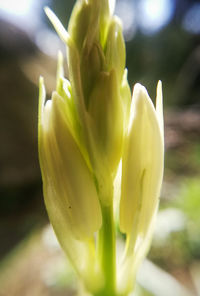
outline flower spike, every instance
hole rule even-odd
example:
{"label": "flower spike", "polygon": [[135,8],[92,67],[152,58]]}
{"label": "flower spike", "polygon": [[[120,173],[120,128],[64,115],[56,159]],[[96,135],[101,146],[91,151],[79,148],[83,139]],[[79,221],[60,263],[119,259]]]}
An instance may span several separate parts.
{"label": "flower spike", "polygon": [[[125,66],[125,46],[121,21],[113,14],[116,0],[77,0],[72,13],[67,31],[57,17],[47,6],[45,11],[62,41],[66,44],[67,54],[68,77],[65,78],[62,53],[58,52],[58,61],[56,83],[56,89],[52,94],[51,99],[46,101],[46,93],[42,77],[39,83],[39,112],[38,129],[39,157],[43,183],[44,200],[51,223],[59,242],[81,279],[87,291],[95,296],[128,296],[133,289],[138,268],[149,248],[158,207],[163,173],[164,144],[162,92],[162,83],[158,82],[155,108],[145,88],[138,83],[134,87],[132,99]],[[120,264],[116,265],[116,221],[119,222],[120,231],[125,234],[124,253]]]}

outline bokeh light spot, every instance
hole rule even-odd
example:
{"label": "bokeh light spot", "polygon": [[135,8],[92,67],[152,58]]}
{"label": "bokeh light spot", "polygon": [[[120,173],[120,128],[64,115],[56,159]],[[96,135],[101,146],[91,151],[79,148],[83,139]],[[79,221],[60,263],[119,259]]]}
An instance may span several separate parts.
{"label": "bokeh light spot", "polygon": [[141,0],[139,4],[139,19],[138,17],[139,26],[143,33],[148,34],[152,34],[158,31],[169,22],[173,14],[174,8],[174,4],[172,0]]}
{"label": "bokeh light spot", "polygon": [[5,13],[16,15],[26,15],[30,10],[34,1],[35,0],[22,0],[18,1],[14,0],[1,0],[0,3],[0,11],[7,12]]}

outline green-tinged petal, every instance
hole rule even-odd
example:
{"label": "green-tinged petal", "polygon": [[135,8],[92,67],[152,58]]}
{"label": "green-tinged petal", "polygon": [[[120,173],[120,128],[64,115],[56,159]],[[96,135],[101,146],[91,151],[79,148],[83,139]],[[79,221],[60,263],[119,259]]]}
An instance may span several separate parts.
{"label": "green-tinged petal", "polygon": [[85,125],[84,114],[85,110],[84,104],[84,100],[81,81],[80,64],[80,58],[76,45],[73,40],[73,39],[68,32],[67,32],[62,24],[55,14],[47,7],[45,7],[45,11],[49,19],[53,25],[56,31],[60,37],[67,46],[68,65],[69,71],[69,79],[70,79],[73,92],[74,96],[74,100],[76,108],[80,117],[81,122]]}
{"label": "green-tinged petal", "polygon": [[61,52],[59,52],[58,55],[57,76],[57,84],[56,91],[61,98],[65,101],[64,108],[63,106],[65,113],[65,120],[67,120],[68,126],[69,129],[72,135],[75,139],[81,151],[84,155],[84,157],[88,158],[85,149],[83,145],[81,145],[81,139],[83,136],[81,133],[81,128],[80,123],[78,118],[78,114],[76,108],[74,98],[72,92],[71,85],[70,81],[64,78],[63,60],[63,56]]}
{"label": "green-tinged petal", "polygon": [[99,196],[104,205],[109,205],[112,203],[113,191],[113,182],[121,157],[123,145],[124,131],[124,112],[119,90],[115,71],[114,70],[110,72],[101,72],[96,81],[89,101],[90,102],[88,112],[89,110],[88,118],[90,146],[91,148],[92,160],[94,171],[97,181],[99,192]]}
{"label": "green-tinged petal", "polygon": [[123,137],[123,108],[119,91],[117,84],[116,74],[114,70],[109,73],[107,72],[101,72],[94,86],[93,91],[90,98],[89,113],[92,119],[91,125],[91,129],[93,136],[95,140],[96,150],[98,150],[97,158],[99,157],[98,161],[101,162],[103,158],[107,162],[107,166],[110,168],[111,172],[116,172],[121,156],[122,151]]}
{"label": "green-tinged petal", "polygon": [[70,82],[66,79],[62,77],[60,77],[59,80],[59,87],[57,93],[63,100],[65,103],[63,107],[65,111],[66,114],[65,115],[66,119],[65,119],[68,123],[68,127],[75,138],[77,139],[80,130],[77,113],[75,108],[73,96],[72,95]]}
{"label": "green-tinged petal", "polygon": [[105,48],[105,50],[106,66],[108,71],[115,69],[116,71],[117,76],[118,80],[118,83],[121,83],[124,71],[125,65],[125,45],[123,36],[122,31],[121,23],[119,19],[115,16],[113,16],[111,21],[108,32],[107,40]]}
{"label": "green-tinged petal", "polygon": [[[112,15],[114,11],[115,5],[115,1],[111,0],[110,1],[106,0],[101,0],[101,4],[100,21],[99,26],[100,32],[99,36],[100,42],[101,45],[103,49],[104,49],[107,38],[109,24],[112,17]],[[91,0],[94,1],[94,2],[99,0]]]}
{"label": "green-tinged petal", "polygon": [[99,23],[100,13],[101,1],[85,0],[79,0],[81,1],[77,1],[74,7],[72,14],[70,18],[69,27],[68,27],[70,35],[71,35],[76,45],[79,52],[81,52],[82,48],[87,48],[88,52],[90,51],[91,47],[94,42],[98,37],[99,29]]}
{"label": "green-tinged petal", "polygon": [[81,74],[81,78],[84,97],[84,101],[85,103],[86,109],[88,109],[89,101],[91,92],[100,72],[104,69],[105,60],[102,49],[101,48],[98,43],[94,43],[91,48],[89,53],[87,47],[83,52],[80,66]]}
{"label": "green-tinged petal", "polygon": [[[51,186],[53,201],[49,201],[50,195],[45,193],[45,201],[48,211],[52,211],[52,216],[56,206],[63,223],[68,223],[75,238],[80,239],[86,239],[92,237],[95,231],[99,229],[101,225],[101,212],[96,190],[91,172],[90,172],[82,155],[76,143],[69,130],[67,122],[65,118],[65,101],[54,92],[52,100],[47,102],[44,108],[42,132],[40,138],[40,161],[44,185],[44,191],[47,191],[46,187]],[[52,207],[49,207],[49,203],[52,203]]]}
{"label": "green-tinged petal", "polygon": [[61,51],[59,51],[58,54],[57,70],[56,81],[56,91],[59,93],[62,88],[62,84],[60,80],[60,79],[64,77],[63,59],[63,56]]}
{"label": "green-tinged petal", "polygon": [[120,89],[120,94],[122,101],[124,113],[124,134],[128,133],[127,132],[128,125],[129,121],[130,110],[131,102],[131,92],[129,84],[128,85],[127,75],[128,71],[125,68],[122,81]]}

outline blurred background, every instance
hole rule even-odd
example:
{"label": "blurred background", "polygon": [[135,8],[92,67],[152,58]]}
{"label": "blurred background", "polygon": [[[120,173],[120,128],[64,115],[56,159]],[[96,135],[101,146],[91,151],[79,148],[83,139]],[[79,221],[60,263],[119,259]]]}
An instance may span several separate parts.
{"label": "blurred background", "polygon": [[[166,151],[165,158],[165,174],[160,206],[153,243],[147,260],[143,265],[138,277],[137,295],[171,296],[200,295],[200,92],[200,1],[190,0],[117,0],[115,13],[122,19],[126,43],[128,75],[130,85],[139,82],[146,86],[154,102],[157,81],[161,79],[163,83]],[[38,81],[39,75],[44,75],[48,96],[55,87],[56,61],[58,48],[65,52],[65,47],[54,32],[43,11],[45,5],[51,7],[66,27],[75,0],[0,0],[0,296],[49,296],[76,295],[77,283],[74,273],[60,250],[49,226],[42,195],[42,186],[37,151],[37,127]]]}

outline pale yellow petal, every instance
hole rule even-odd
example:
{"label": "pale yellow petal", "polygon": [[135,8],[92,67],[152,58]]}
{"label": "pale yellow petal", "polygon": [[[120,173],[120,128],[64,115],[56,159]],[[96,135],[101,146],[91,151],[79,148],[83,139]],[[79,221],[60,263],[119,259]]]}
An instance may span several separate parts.
{"label": "pale yellow petal", "polygon": [[110,14],[113,15],[115,8],[116,0],[109,0],[109,4]]}
{"label": "pale yellow petal", "polygon": [[147,93],[145,88],[138,84],[136,84],[134,88],[128,136],[126,140],[125,149],[122,161],[122,193],[120,207],[120,224],[121,230],[131,236],[132,244],[134,245],[136,237],[139,232],[143,237],[148,229],[150,221],[158,202],[163,174],[163,143],[158,120],[154,107]]}
{"label": "pale yellow petal", "polygon": [[119,291],[128,293],[132,288],[138,267],[148,250],[151,240],[157,210],[159,202],[159,198],[163,174],[163,161],[164,155],[163,138],[157,114],[152,102],[145,88],[137,83],[134,88],[130,115],[130,119],[127,138],[126,137],[124,152],[122,160],[122,191],[120,205],[120,228],[122,232],[126,233],[126,250],[124,259],[119,274]]}
{"label": "pale yellow petal", "polygon": [[[61,208],[62,204],[55,203],[55,193],[51,183],[47,177],[44,187],[44,194],[46,197],[46,203],[48,214],[56,235],[59,242],[66,255],[67,255],[73,266],[77,272],[84,282],[87,288],[91,291],[95,291],[99,289],[102,283],[101,280],[101,273],[100,268],[98,264],[95,252],[95,245],[93,240],[88,240],[80,241],[75,238],[68,220],[61,212]],[[81,222],[84,224],[84,221]]]}
{"label": "pale yellow petal", "polygon": [[161,130],[161,132],[164,138],[164,127],[163,110],[163,98],[162,87],[162,83],[159,79],[157,86],[156,104],[156,111],[158,118]]}
{"label": "pale yellow petal", "polygon": [[54,94],[52,101],[47,102],[44,109],[44,124],[42,132],[40,150],[40,160],[44,184],[44,192],[48,191],[45,188],[50,186],[53,191],[54,200],[52,203],[52,207],[49,207],[49,194],[44,194],[46,205],[49,211],[54,212],[54,208],[58,207],[61,218],[69,224],[72,232],[77,239],[87,239],[93,236],[94,232],[100,228],[101,224],[101,210],[92,174],[89,170],[83,157],[75,141],[70,132],[64,116],[64,106],[65,102],[58,95]]}
{"label": "pale yellow petal", "polygon": [[57,17],[54,13],[49,7],[45,7],[44,9],[46,14],[53,25],[60,38],[67,44],[69,44],[70,40],[70,36],[69,34],[63,26],[59,19]]}

